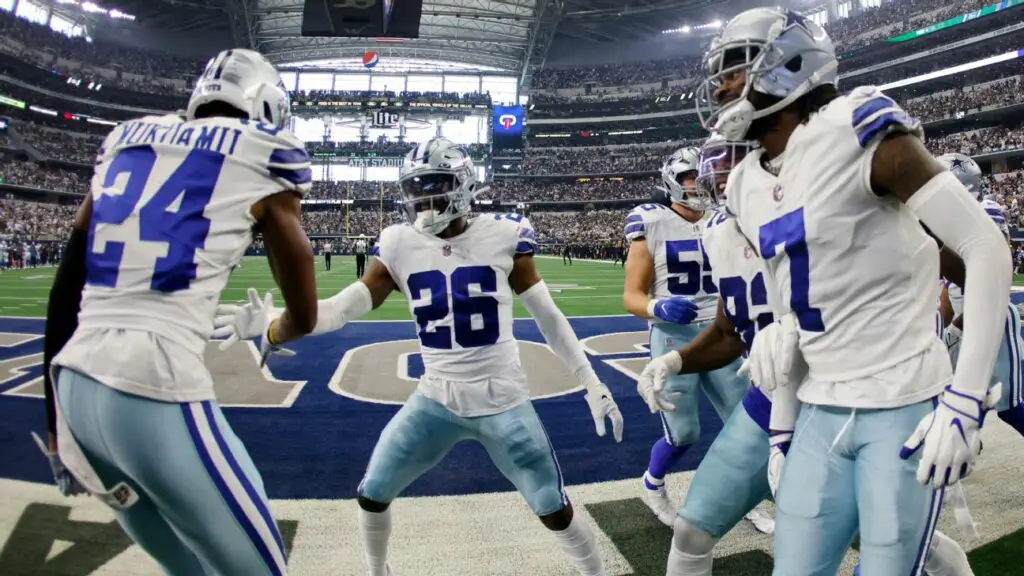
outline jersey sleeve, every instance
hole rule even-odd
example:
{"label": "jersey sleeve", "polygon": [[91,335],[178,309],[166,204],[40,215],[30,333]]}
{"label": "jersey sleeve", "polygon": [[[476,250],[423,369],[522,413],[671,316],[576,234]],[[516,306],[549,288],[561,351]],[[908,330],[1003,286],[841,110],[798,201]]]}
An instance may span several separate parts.
{"label": "jersey sleeve", "polygon": [[638,239],[646,238],[649,232],[649,228],[653,221],[653,215],[657,210],[664,209],[662,206],[653,204],[644,204],[633,209],[626,217],[624,229],[624,237],[627,242],[631,242]]}
{"label": "jersey sleeve", "polygon": [[378,241],[375,245],[372,253],[391,273],[394,270],[395,258],[398,252],[395,248],[398,244],[402,225],[392,225],[381,231]]}
{"label": "jersey sleeve", "polygon": [[873,86],[864,86],[856,89],[849,94],[850,104],[852,109],[851,122],[855,134],[861,147],[867,148],[887,135],[896,132],[913,134],[923,139],[923,131],[919,120],[909,115],[892,99]]}
{"label": "jersey sleeve", "polygon": [[270,149],[265,160],[269,177],[276,180],[283,186],[282,190],[290,190],[305,196],[311,188],[312,182],[312,173],[310,159],[305,149],[304,143],[288,130],[284,129],[276,131],[262,128],[256,124],[255,131],[263,131]]}
{"label": "jersey sleeve", "polygon": [[533,255],[537,253],[538,248],[535,231],[529,221],[526,217],[522,217],[519,223],[517,235],[517,241],[515,250],[515,254],[526,254]]}

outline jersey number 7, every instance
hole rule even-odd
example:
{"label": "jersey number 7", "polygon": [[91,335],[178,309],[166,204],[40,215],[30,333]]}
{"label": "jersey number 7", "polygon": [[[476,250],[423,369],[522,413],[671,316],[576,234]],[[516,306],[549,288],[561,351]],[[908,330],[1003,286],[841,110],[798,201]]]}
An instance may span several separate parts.
{"label": "jersey number 7", "polygon": [[804,214],[803,208],[799,208],[761,226],[759,233],[759,244],[762,257],[768,259],[777,256],[777,248],[780,244],[789,258],[791,286],[790,308],[794,311],[801,329],[808,332],[824,332],[824,327],[821,309],[811,306],[809,293],[810,273],[810,264],[806,238]]}
{"label": "jersey number 7", "polygon": [[[204,216],[205,208],[210,201],[224,162],[224,156],[220,153],[197,149],[192,151],[138,210],[138,241],[167,243],[166,256],[157,258],[152,273],[151,290],[167,293],[187,289],[197,274],[195,251],[203,247],[210,228],[210,220]],[[107,168],[103,183],[105,189],[113,189],[119,176],[128,175],[120,195],[102,194],[95,198],[89,232],[89,249],[86,257],[87,285],[116,287],[125,248],[125,241],[105,240],[101,250],[96,249],[97,230],[102,225],[121,226],[130,218],[143,196],[158,156],[150,145],[125,149],[118,154]],[[171,207],[181,198],[176,208]]]}

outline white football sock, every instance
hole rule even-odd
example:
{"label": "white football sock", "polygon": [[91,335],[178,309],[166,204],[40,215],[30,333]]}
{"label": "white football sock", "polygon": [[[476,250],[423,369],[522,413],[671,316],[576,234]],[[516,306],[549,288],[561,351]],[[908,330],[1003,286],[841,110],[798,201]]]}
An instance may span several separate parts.
{"label": "white football sock", "polygon": [[378,513],[367,511],[359,507],[359,525],[363,537],[365,558],[369,576],[388,576],[387,557],[388,542],[391,530],[391,521],[390,508]]}
{"label": "white football sock", "polygon": [[569,556],[572,562],[581,576],[604,576],[604,570],[601,556],[596,544],[590,528],[586,521],[575,515],[569,525],[564,531],[552,531],[560,545]]}
{"label": "white football sock", "polygon": [[966,555],[962,548],[951,538],[936,530],[933,535],[929,553],[925,561],[925,570],[929,576],[974,576]]}
{"label": "white football sock", "polygon": [[712,571],[713,555],[710,551],[704,554],[695,555],[684,552],[678,548],[674,537],[673,540],[667,565],[666,576],[711,576]]}

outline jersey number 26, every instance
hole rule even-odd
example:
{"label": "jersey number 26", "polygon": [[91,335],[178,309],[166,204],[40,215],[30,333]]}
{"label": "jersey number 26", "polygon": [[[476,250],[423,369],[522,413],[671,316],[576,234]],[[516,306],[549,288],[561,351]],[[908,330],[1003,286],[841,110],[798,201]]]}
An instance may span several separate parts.
{"label": "jersey number 26", "polygon": [[[450,279],[451,305],[449,309],[449,279],[443,272],[436,270],[418,272],[409,276],[407,283],[410,299],[415,298],[425,291],[429,293],[429,303],[413,309],[418,327],[418,336],[423,346],[438,349],[453,349],[453,341],[463,348],[479,347],[496,343],[500,335],[499,316],[499,301],[493,297],[485,294],[497,292],[497,275],[494,269],[488,266],[463,266],[452,271]],[[430,327],[429,323],[444,320],[450,313],[453,317],[453,327],[443,326]],[[479,286],[480,296],[469,296],[469,287],[474,284]],[[480,317],[480,327],[473,328],[473,315]]]}

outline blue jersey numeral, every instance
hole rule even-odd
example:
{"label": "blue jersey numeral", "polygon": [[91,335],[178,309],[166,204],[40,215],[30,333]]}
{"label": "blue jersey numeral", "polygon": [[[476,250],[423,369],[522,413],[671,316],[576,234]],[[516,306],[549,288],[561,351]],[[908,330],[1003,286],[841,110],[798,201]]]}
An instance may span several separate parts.
{"label": "blue jersey numeral", "polygon": [[825,329],[820,308],[811,306],[809,295],[810,271],[809,255],[807,247],[803,207],[762,225],[759,231],[760,250],[763,258],[767,259],[777,256],[777,246],[781,244],[790,261],[791,293],[790,307],[796,315],[801,329],[810,332],[823,332]]}
{"label": "blue jersey numeral", "polygon": [[523,214],[513,213],[506,213],[504,214],[495,214],[495,220],[509,220],[517,223],[521,222],[523,218]]}
{"label": "blue jersey numeral", "polygon": [[[762,274],[758,273],[751,282],[749,288],[749,299],[750,305],[748,305],[748,284],[742,277],[729,277],[720,279],[719,286],[726,316],[730,319],[745,345],[749,350],[756,332],[773,323],[773,316],[771,312],[764,312],[758,315],[756,319],[751,317],[750,306],[767,306],[768,302],[766,288]],[[730,300],[733,306],[730,311]]]}
{"label": "blue jersey numeral", "polygon": [[[206,150],[193,150],[140,209],[138,213],[139,240],[167,243],[167,255],[156,259],[150,289],[166,293],[187,289],[197,273],[194,252],[204,246],[211,222],[203,215],[218,180],[224,159],[222,154]],[[97,226],[101,224],[122,225],[138,205],[157,159],[155,151],[149,145],[125,149],[117,155],[107,170],[103,185],[111,189],[120,175],[128,175],[121,195],[100,195],[94,204],[90,228],[90,246],[93,246]],[[116,286],[125,246],[124,241],[107,241],[102,251],[87,252],[87,284],[110,287]],[[180,202],[174,210],[169,209],[180,197]]]}
{"label": "blue jersey numeral", "polygon": [[[444,273],[436,270],[420,272],[410,275],[407,281],[410,299],[425,290],[430,292],[430,303],[414,308],[413,313],[419,328],[418,335],[423,346],[438,349],[453,349],[452,328],[445,326],[429,327],[429,323],[443,320],[451,312],[453,316],[454,341],[463,348],[478,347],[497,343],[500,333],[498,300],[488,295],[497,292],[497,275],[493,268],[486,266],[467,266],[455,269],[450,277],[451,310],[448,304],[449,282]],[[474,285],[479,286],[480,296],[469,296],[470,288]],[[474,328],[473,317],[480,318],[480,327]]]}
{"label": "blue jersey numeral", "polygon": [[[710,275],[711,269],[710,262],[699,241],[693,240],[666,241],[665,245],[667,264],[667,270],[670,275],[667,282],[668,290],[673,295],[692,297],[698,295],[702,288],[705,293],[714,294],[717,290]],[[697,252],[701,254],[704,276],[702,281],[702,264],[695,259]]]}

